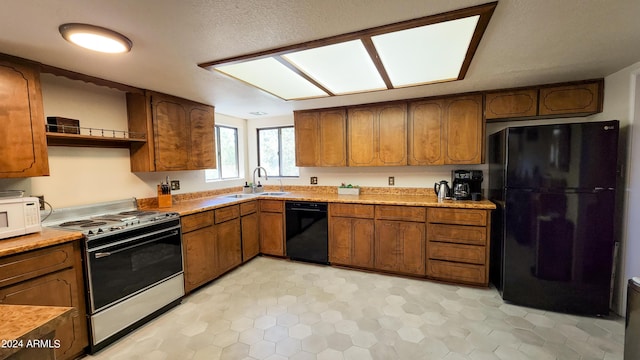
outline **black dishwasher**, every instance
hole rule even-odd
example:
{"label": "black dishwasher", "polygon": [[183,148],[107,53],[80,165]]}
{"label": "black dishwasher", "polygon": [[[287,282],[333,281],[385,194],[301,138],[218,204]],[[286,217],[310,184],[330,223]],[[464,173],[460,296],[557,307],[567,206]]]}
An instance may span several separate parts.
{"label": "black dishwasher", "polygon": [[290,259],[309,262],[327,264],[328,262],[328,236],[327,207],[327,203],[305,202],[285,202],[286,218],[286,254]]}

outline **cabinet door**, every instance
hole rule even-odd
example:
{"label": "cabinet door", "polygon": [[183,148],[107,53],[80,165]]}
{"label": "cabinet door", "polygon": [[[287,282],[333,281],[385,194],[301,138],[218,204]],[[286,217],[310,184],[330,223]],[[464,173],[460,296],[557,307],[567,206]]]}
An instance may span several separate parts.
{"label": "cabinet door", "polygon": [[284,216],[282,213],[260,212],[260,249],[261,253],[271,255],[280,256],[284,256]]}
{"label": "cabinet door", "polygon": [[352,246],[351,253],[351,264],[358,267],[373,268],[374,266],[374,220],[366,219],[351,219]]}
{"label": "cabinet door", "polygon": [[319,165],[319,139],[318,130],[319,112],[294,112],[294,125],[296,144],[296,166],[303,167],[307,166],[312,167]]}
{"label": "cabinet door", "polygon": [[[320,113],[319,124],[319,166],[347,166],[346,146],[347,142],[346,137],[346,110],[329,111]],[[305,145],[313,147],[313,143]]]}
{"label": "cabinet door", "polygon": [[426,257],[425,246],[426,240],[424,223],[418,223],[398,221],[376,220],[375,225],[375,268],[382,270],[405,273],[415,275],[425,275]]}
{"label": "cabinet door", "polygon": [[347,128],[348,138],[348,155],[349,157],[348,166],[373,166],[377,165],[377,139],[376,114],[372,108],[356,108],[348,110],[348,124]]}
{"label": "cabinet door", "polygon": [[189,126],[190,132],[189,137],[190,141],[189,146],[189,170],[200,169],[207,169],[216,168],[215,137],[214,135],[215,131],[214,108],[210,106],[200,105],[195,105],[191,107],[189,114]]}
{"label": "cabinet door", "polygon": [[332,263],[346,265],[351,265],[352,243],[352,218],[335,217],[331,217],[329,223],[329,262]]}
{"label": "cabinet door", "polygon": [[258,214],[254,212],[254,213],[241,217],[241,224],[242,249],[243,253],[242,260],[244,263],[259,254],[260,250],[258,226]]}
{"label": "cabinet door", "polygon": [[183,104],[173,99],[165,98],[158,95],[153,95],[152,100],[154,130],[155,148],[155,171],[180,170],[186,170],[189,158],[188,153],[189,145],[187,141],[189,139],[188,118],[187,110]]}
{"label": "cabinet door", "polygon": [[13,178],[49,175],[49,169],[42,98],[38,70],[32,67],[0,60],[0,145],[0,178]]}
{"label": "cabinet door", "polygon": [[377,128],[378,160],[377,165],[382,166],[398,166],[407,165],[407,108],[406,104],[396,104],[382,107],[378,110],[376,126]]}
{"label": "cabinet door", "polygon": [[218,275],[226,272],[242,263],[241,238],[241,230],[240,219],[238,218],[215,225],[216,231],[216,239],[217,273]]}
{"label": "cabinet door", "polygon": [[408,125],[408,165],[440,165],[444,164],[444,157],[443,132],[444,126],[443,122],[444,118],[443,100],[432,100],[411,103],[409,106]]}
{"label": "cabinet door", "polygon": [[425,223],[399,222],[398,227],[399,231],[398,233],[401,250],[399,254],[400,258],[398,271],[405,273],[417,275],[425,275],[426,255],[425,246],[426,242],[425,229]]}
{"label": "cabinet door", "polygon": [[0,304],[74,307],[78,309],[79,316],[65,322],[56,329],[55,338],[60,340],[61,348],[55,349],[56,359],[71,359],[79,355],[88,344],[86,321],[84,314],[84,298],[79,292],[77,284],[76,273],[75,269],[66,269],[0,289]]}
{"label": "cabinet door", "polygon": [[484,123],[482,117],[482,95],[449,98],[446,103],[445,120],[445,124],[446,128],[445,133],[446,138],[445,147],[445,164],[480,164],[483,162],[484,146]]}
{"label": "cabinet door", "polygon": [[398,236],[399,230],[399,223],[394,221],[387,221],[377,220],[375,223],[375,268],[381,270],[392,271],[396,271],[400,268],[399,259],[399,255],[401,250]]}
{"label": "cabinet door", "polygon": [[490,92],[486,93],[485,98],[485,117],[487,120],[498,119],[535,117],[537,113],[538,91],[537,87],[532,89],[525,89],[508,91]]}
{"label": "cabinet door", "polygon": [[207,227],[183,234],[184,263],[185,267],[184,271],[185,277],[185,292],[187,293],[205,283],[215,278],[217,265],[215,242],[215,233],[212,226]]}
{"label": "cabinet door", "polygon": [[569,115],[590,114],[602,111],[602,81],[591,83],[577,84],[562,86],[546,87],[540,88],[539,115],[543,116],[554,115]]}

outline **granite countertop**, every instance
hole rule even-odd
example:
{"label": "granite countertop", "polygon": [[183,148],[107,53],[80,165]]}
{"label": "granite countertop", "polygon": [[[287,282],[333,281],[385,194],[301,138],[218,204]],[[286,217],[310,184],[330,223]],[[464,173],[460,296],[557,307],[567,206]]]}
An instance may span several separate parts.
{"label": "granite countertop", "polygon": [[0,257],[24,252],[64,243],[81,239],[83,238],[83,234],[80,232],[75,232],[59,230],[43,227],[41,232],[34,233],[5,239],[0,239]]}
{"label": "granite countertop", "polygon": [[[283,195],[259,195],[243,198],[234,198],[228,197],[229,194],[174,202],[171,207],[160,208],[159,210],[177,212],[182,216],[258,199],[287,200],[348,203],[361,204],[394,205],[435,207],[491,210],[496,208],[492,202],[487,200],[473,201],[447,200],[439,203],[435,195],[408,195],[386,194],[346,195],[341,195],[333,193],[322,193],[293,191],[287,192]],[[159,209],[156,207],[149,207],[146,209]]]}
{"label": "granite countertop", "polygon": [[0,338],[3,342],[3,346],[0,349],[0,359],[3,359],[20,350],[29,348],[28,343],[29,340],[44,340],[48,334],[54,331],[63,322],[73,317],[77,316],[77,310],[71,307],[38,306],[20,305],[0,305]]}

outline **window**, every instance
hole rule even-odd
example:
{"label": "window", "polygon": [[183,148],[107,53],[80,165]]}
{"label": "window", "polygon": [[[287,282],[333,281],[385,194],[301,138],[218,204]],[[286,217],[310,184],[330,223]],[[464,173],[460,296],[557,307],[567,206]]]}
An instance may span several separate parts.
{"label": "window", "polygon": [[215,137],[217,160],[217,169],[205,170],[205,180],[207,181],[229,179],[239,177],[238,138],[238,132],[237,128],[225,126],[217,125],[215,127]]}
{"label": "window", "polygon": [[299,175],[298,169],[295,165],[295,135],[293,126],[258,129],[258,164],[266,169],[268,176],[281,177],[295,177]]}

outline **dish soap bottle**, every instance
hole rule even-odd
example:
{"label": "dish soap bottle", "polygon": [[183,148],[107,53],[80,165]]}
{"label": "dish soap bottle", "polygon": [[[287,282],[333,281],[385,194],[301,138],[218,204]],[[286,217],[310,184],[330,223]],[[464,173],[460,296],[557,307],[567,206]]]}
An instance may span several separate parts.
{"label": "dish soap bottle", "polygon": [[249,194],[252,193],[252,189],[251,186],[248,185],[248,182],[245,182],[245,185],[243,187],[243,193]]}
{"label": "dish soap bottle", "polygon": [[260,181],[258,181],[258,183],[256,187],[256,191],[254,192],[259,193],[263,192],[263,186],[262,186]]}

